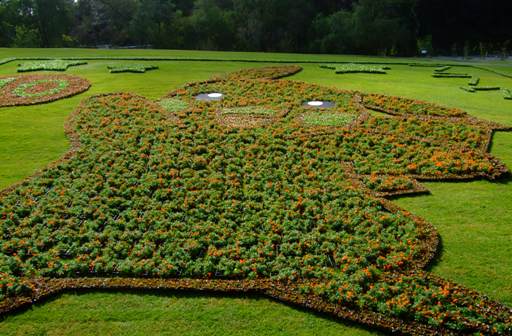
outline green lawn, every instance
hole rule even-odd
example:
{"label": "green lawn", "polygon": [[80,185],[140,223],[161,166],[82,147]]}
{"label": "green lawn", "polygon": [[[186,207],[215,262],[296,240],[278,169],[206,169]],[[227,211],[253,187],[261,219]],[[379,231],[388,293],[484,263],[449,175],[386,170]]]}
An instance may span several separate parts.
{"label": "green lawn", "polygon": [[[372,333],[263,299],[198,296],[107,293],[91,293],[79,295],[65,295],[49,303],[38,306],[27,312],[8,317],[0,325],[0,335],[51,335],[136,334],[233,335],[363,335]],[[395,200],[399,205],[430,221],[438,228],[443,240],[443,248],[439,261],[432,269],[435,273],[475,289],[512,306],[512,196],[512,180],[491,183],[486,181],[464,183],[425,183],[432,195]],[[127,91],[153,98],[158,98],[180,85],[244,67],[255,67],[254,63],[178,61],[147,62],[158,65],[160,69],[141,74],[109,74],[106,67],[114,62],[110,61],[90,61],[88,65],[71,68],[66,72],[88,78],[92,83],[92,88],[84,94],[44,105],[0,109],[0,189],[19,181],[63,154],[68,146],[63,127],[66,118],[82,99],[93,94],[108,92]],[[457,87],[467,84],[467,79],[436,79],[431,77],[432,68],[424,68],[394,65],[387,75],[356,74],[337,75],[314,64],[304,64],[304,71],[292,78],[323,85],[416,98],[462,108],[478,117],[512,125],[512,101],[503,100],[500,92],[465,93]],[[225,59],[329,61],[396,61],[371,57],[284,54],[272,54],[134,50],[129,51],[0,49],[0,59],[6,57],[125,56],[129,55],[142,56]],[[492,152],[512,168],[512,133],[498,133],[495,137]],[[495,85],[512,88],[512,79],[471,68],[454,68],[452,72],[464,72],[481,77],[481,85]],[[511,63],[494,63],[480,65],[512,74]],[[0,75],[14,74],[19,60],[0,66]]]}

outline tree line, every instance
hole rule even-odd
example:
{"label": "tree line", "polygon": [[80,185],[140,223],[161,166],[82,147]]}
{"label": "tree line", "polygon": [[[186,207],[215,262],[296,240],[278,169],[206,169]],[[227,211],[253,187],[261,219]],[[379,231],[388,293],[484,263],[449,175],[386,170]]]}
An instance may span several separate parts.
{"label": "tree line", "polygon": [[506,55],[511,47],[512,33],[512,21],[508,17],[512,10],[512,1],[498,0],[247,0],[0,0],[0,46],[13,47],[132,46],[173,49],[191,49],[333,53],[354,53],[384,55],[415,55],[422,49],[434,54],[459,55],[498,53]]}

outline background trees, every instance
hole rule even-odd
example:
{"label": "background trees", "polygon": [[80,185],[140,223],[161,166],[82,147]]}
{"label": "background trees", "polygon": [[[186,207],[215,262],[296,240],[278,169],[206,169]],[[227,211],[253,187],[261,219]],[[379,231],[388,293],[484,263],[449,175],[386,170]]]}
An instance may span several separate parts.
{"label": "background trees", "polygon": [[302,0],[59,0],[0,0],[0,46],[43,47],[112,45],[117,46],[151,46],[155,48],[179,48],[233,50],[379,54],[384,55],[415,55],[419,47],[429,49],[441,54],[465,54],[508,53],[512,38],[512,23],[507,16],[512,10],[512,2],[503,0],[486,1],[481,0]]}

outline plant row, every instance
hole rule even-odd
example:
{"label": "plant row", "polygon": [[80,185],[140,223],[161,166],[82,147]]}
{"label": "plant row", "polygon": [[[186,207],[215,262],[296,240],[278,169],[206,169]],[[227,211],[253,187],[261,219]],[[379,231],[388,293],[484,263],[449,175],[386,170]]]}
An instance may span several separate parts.
{"label": "plant row", "polygon": [[453,73],[440,72],[432,74],[432,77],[437,78],[472,78],[472,76],[468,74],[458,73]]}
{"label": "plant row", "polygon": [[50,61],[30,62],[19,65],[17,71],[20,72],[44,71],[66,71],[69,67],[83,65],[87,64],[87,62],[81,61],[59,60],[52,60]]}
{"label": "plant row", "polygon": [[336,64],[332,65],[321,65],[320,68],[334,70],[336,74],[364,73],[373,74],[387,74],[386,70],[390,70],[390,67],[379,67],[370,65],[354,64]]}
{"label": "plant row", "polygon": [[145,73],[146,71],[158,69],[158,66],[151,65],[137,64],[118,64],[114,65],[111,65],[107,67],[110,73]]}

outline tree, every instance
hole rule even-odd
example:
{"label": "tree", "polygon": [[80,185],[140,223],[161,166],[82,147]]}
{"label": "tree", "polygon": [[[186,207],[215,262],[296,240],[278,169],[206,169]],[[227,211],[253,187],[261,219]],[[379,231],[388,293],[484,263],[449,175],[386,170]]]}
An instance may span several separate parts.
{"label": "tree", "polygon": [[181,17],[181,12],[176,10],[176,7],[173,1],[163,0],[138,0],[137,7],[134,16],[130,24],[130,29],[131,35],[137,44],[142,45],[151,45],[157,48],[172,48],[177,46],[179,40],[176,28],[178,18]]}
{"label": "tree", "polygon": [[313,23],[313,34],[316,38],[312,46],[315,51],[342,53],[383,54],[387,55],[401,54],[403,55],[416,53],[417,25],[415,15],[416,0],[359,0],[351,9],[339,11],[327,16],[319,15]]}
{"label": "tree", "polygon": [[63,37],[69,30],[72,24],[74,0],[34,0],[32,5],[35,16],[35,19],[41,42],[42,47],[62,46],[63,41]]}
{"label": "tree", "polygon": [[137,5],[137,0],[78,0],[75,5],[77,8],[77,26],[73,33],[81,41],[88,45],[108,44],[119,45],[126,45],[131,43],[135,40],[130,33],[130,23],[136,15]]}
{"label": "tree", "polygon": [[215,0],[195,0],[193,14],[188,18],[189,32],[189,41],[194,42],[195,48],[215,50],[215,49],[228,50],[233,48],[235,36],[234,31],[233,12],[227,8],[221,8]]}
{"label": "tree", "polygon": [[305,50],[308,44],[307,35],[311,22],[314,16],[314,8],[311,2],[306,0],[235,0],[233,2],[236,15],[237,39],[241,48],[245,50],[280,51],[296,51]]}

